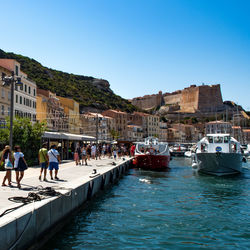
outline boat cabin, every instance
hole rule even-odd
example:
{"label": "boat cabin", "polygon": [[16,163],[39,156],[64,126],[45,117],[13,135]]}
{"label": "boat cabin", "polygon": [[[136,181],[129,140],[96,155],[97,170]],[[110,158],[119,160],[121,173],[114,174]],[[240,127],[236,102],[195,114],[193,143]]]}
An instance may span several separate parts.
{"label": "boat cabin", "polygon": [[237,140],[230,136],[230,134],[209,134],[197,143],[197,147],[196,152],[199,153],[205,152],[210,153],[220,152],[223,153],[241,153],[240,144]]}
{"label": "boat cabin", "polygon": [[158,141],[158,138],[152,137],[147,137],[144,142],[140,142],[136,143],[136,148],[135,153],[136,155],[145,154],[155,155],[160,154],[166,153],[167,150],[168,152],[168,144],[166,143],[162,143]]}

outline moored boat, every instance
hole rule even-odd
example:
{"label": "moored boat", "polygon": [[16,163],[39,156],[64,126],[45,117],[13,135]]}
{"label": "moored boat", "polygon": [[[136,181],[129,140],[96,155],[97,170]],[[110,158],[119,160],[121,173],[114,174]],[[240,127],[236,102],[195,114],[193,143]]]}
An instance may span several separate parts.
{"label": "moored boat", "polygon": [[220,176],[241,173],[242,169],[242,155],[240,146],[239,142],[228,134],[209,134],[200,140],[197,144],[195,157],[193,158],[193,162],[192,166],[198,170],[198,172]]}
{"label": "moored boat", "polygon": [[159,142],[157,138],[151,137],[147,137],[144,142],[140,142],[136,143],[135,158],[134,163],[135,167],[144,169],[149,170],[163,170],[168,168],[169,167],[170,155],[169,150],[168,143],[163,142]]}
{"label": "moored boat", "polygon": [[187,147],[186,147],[182,144],[175,144],[175,145],[170,147],[169,151],[170,151],[171,156],[178,157],[184,157],[185,155],[186,150],[187,152]]}

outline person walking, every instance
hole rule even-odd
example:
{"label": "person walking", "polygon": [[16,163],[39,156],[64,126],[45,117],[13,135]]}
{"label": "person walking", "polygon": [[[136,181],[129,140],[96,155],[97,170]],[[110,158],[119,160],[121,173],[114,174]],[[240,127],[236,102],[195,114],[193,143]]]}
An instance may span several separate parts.
{"label": "person walking", "polygon": [[54,169],[55,171],[55,180],[59,180],[58,176],[59,164],[61,162],[60,158],[60,154],[59,153],[56,149],[56,145],[52,145],[50,150],[48,152],[49,161],[49,165],[48,169],[49,168],[51,180],[53,180],[53,175],[52,177],[53,171]]}
{"label": "person walking", "polygon": [[40,167],[40,172],[39,179],[41,182],[42,174],[44,171],[44,176],[43,180],[46,181],[47,181],[46,177],[48,165],[49,160],[48,156],[47,143],[43,143],[42,146],[42,147],[39,151],[38,156]]}
{"label": "person walking", "polygon": [[114,160],[116,160],[117,156],[117,149],[115,145],[113,148],[113,152]]}
{"label": "person walking", "polygon": [[77,144],[75,149],[74,158],[76,165],[80,165],[81,164],[80,161],[81,153],[81,149],[79,145],[80,144]]}
{"label": "person walking", "polygon": [[19,189],[21,188],[21,184],[20,183],[22,179],[24,176],[24,172],[27,168],[27,164],[24,158],[24,154],[21,151],[21,150],[20,146],[16,145],[14,148],[15,153],[14,154],[14,160],[15,158],[14,167],[16,175],[16,178],[17,186]]}
{"label": "person walking", "polygon": [[83,166],[85,161],[85,165],[87,165],[87,151],[85,146],[84,144],[81,150],[81,154],[82,164]]}
{"label": "person walking", "polygon": [[86,150],[87,152],[87,157],[90,162],[91,154],[91,147],[89,143]]}
{"label": "person walking", "polygon": [[91,153],[92,159],[95,159],[96,155],[96,146],[94,143],[91,147]]}
{"label": "person walking", "polygon": [[11,171],[13,168],[13,158],[12,153],[10,147],[11,146],[6,145],[2,153],[2,156],[0,162],[0,166],[4,161],[4,167],[6,171],[6,173],[3,179],[2,186],[8,186],[5,184],[6,180],[8,181],[8,185],[11,186]]}

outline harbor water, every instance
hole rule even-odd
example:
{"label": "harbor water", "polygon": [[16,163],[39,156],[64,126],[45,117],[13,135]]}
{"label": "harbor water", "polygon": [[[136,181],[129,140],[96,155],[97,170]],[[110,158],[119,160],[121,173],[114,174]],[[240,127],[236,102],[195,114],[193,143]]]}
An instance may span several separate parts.
{"label": "harbor water", "polygon": [[250,163],[243,164],[243,174],[232,177],[216,177],[194,173],[190,166],[190,159],[180,158],[174,158],[170,164],[171,169],[166,172],[157,172],[138,170],[131,170],[115,186],[101,194],[69,218],[69,222],[41,249],[250,249]]}

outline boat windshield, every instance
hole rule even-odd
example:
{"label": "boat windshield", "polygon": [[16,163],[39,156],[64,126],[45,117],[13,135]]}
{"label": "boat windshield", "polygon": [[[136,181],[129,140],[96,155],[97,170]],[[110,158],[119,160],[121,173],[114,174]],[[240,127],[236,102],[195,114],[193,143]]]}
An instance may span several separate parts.
{"label": "boat windshield", "polygon": [[225,136],[224,139],[224,143],[229,143],[230,139],[230,137],[229,136]]}
{"label": "boat windshield", "polygon": [[209,143],[213,143],[213,137],[212,136],[208,136],[208,139]]}
{"label": "boat windshield", "polygon": [[221,136],[218,136],[214,137],[214,143],[223,143],[223,137]]}

